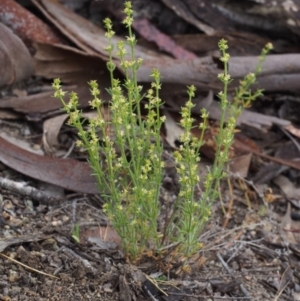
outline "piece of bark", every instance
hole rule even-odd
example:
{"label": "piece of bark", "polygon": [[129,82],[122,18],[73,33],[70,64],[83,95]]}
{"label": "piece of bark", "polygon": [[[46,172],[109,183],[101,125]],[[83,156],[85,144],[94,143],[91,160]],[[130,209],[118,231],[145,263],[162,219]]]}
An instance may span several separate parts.
{"label": "piece of bark", "polygon": [[[300,34],[299,27],[299,16],[300,0],[285,1],[273,0],[258,1],[252,0],[246,1],[224,0],[162,0],[165,4],[177,14],[207,34],[214,34],[212,32],[205,30],[204,24],[213,30],[231,32],[244,30],[267,33],[280,38],[285,38],[293,33]],[[200,26],[196,23],[200,21]],[[193,18],[189,18],[190,14]]]}
{"label": "piece of bark", "polygon": [[[273,116],[270,116],[255,112],[254,112],[247,110],[243,110],[240,116],[237,121],[237,126],[246,125],[265,131],[268,130],[272,125],[276,125],[285,127],[291,124],[290,121]],[[219,120],[221,115],[221,109],[219,104],[215,101],[213,102],[212,102],[210,106],[206,108],[208,110],[210,118],[217,120]]]}

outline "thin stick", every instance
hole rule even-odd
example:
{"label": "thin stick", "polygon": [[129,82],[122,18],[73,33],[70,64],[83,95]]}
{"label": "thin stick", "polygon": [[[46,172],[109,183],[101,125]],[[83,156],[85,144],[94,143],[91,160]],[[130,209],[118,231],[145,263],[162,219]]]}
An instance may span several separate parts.
{"label": "thin stick", "polygon": [[[227,271],[230,274],[233,279],[235,279],[235,277],[234,277],[231,269],[230,268],[227,264],[222,257],[219,252],[216,253],[217,257],[221,263]],[[239,286],[241,290],[247,298],[251,298],[251,294],[246,290],[242,283],[240,283]]]}
{"label": "thin stick", "polygon": [[58,197],[57,197],[43,191],[27,185],[25,182],[17,182],[6,178],[0,177],[0,187],[6,190],[25,196],[29,197],[34,200],[38,201],[41,203],[49,205],[57,204],[63,199]]}
{"label": "thin stick", "polygon": [[55,279],[61,279],[57,277],[50,274],[45,273],[41,271],[35,269],[16,260],[7,256],[2,253],[0,253],[0,255],[7,259],[20,265],[24,267],[25,267],[25,268],[38,273]]}

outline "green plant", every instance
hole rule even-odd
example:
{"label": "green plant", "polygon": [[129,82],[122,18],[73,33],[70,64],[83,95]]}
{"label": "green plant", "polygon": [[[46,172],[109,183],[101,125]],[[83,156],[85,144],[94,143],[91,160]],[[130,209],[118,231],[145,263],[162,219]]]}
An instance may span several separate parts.
{"label": "green plant", "polygon": [[[65,111],[69,114],[68,124],[77,129],[79,138],[77,145],[85,148],[88,153],[90,164],[106,202],[102,208],[122,239],[124,250],[130,260],[136,261],[148,250],[156,252],[162,247],[173,243],[178,244],[176,253],[187,258],[199,250],[200,245],[198,237],[209,217],[212,203],[216,199],[219,182],[225,175],[224,166],[228,160],[229,149],[232,144],[237,118],[244,106],[248,104],[262,92],[259,91],[252,96],[248,86],[255,81],[256,74],[244,78],[232,104],[227,98],[227,89],[231,80],[228,71],[228,62],[229,56],[226,52],[227,44],[225,40],[221,40],[219,44],[224,64],[224,73],[218,76],[224,85],[224,90],[219,94],[222,111],[219,134],[216,140],[217,152],[215,161],[204,182],[205,188],[199,200],[195,200],[195,187],[200,181],[198,173],[199,150],[203,143],[203,135],[206,128],[208,115],[205,109],[201,111],[202,122],[199,127],[202,133],[200,139],[192,136],[191,131],[195,121],[191,112],[195,90],[194,85],[188,88],[189,99],[182,109],[180,123],[184,130],[179,150],[174,152],[177,171],[180,177],[181,190],[175,205],[172,217],[165,226],[164,231],[158,233],[157,222],[160,212],[159,194],[164,168],[162,157],[163,148],[160,137],[160,129],[166,117],[160,115],[162,100],[158,97],[161,86],[159,70],[154,69],[151,75],[153,79],[151,87],[144,96],[142,92],[142,87],[138,85],[137,72],[143,61],[135,58],[136,39],[132,32],[133,12],[130,2],[126,2],[124,10],[126,17],[123,22],[128,29],[128,39],[117,43],[117,52],[120,66],[123,70],[125,77],[124,84],[114,77],[115,64],[113,57],[114,46],[112,40],[114,34],[110,19],[104,19],[109,46],[105,48],[109,57],[107,65],[111,80],[111,86],[108,90],[111,96],[108,106],[111,115],[109,121],[104,115],[103,110],[104,102],[100,99],[98,85],[94,80],[89,82],[92,99],[89,106],[97,112],[97,118],[89,120],[86,128],[82,113],[78,108],[78,97],[74,92],[70,92],[70,100],[67,104],[64,100],[66,92],[62,91],[60,80],[55,78],[53,85],[55,96],[61,100]],[[143,100],[146,104],[144,106],[146,113],[144,118],[141,111]],[[116,137],[111,138],[112,131]],[[126,58],[129,50],[129,59]],[[226,114],[231,116],[226,119]]]}
{"label": "green plant", "polygon": [[75,224],[73,229],[72,232],[72,237],[76,243],[80,243],[80,232],[79,225],[77,224]]}

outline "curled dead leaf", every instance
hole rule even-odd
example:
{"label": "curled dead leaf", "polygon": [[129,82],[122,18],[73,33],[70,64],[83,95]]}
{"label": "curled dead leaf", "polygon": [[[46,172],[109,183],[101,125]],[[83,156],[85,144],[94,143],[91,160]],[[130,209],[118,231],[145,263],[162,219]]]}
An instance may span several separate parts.
{"label": "curled dead leaf", "polygon": [[30,54],[28,50],[18,36],[17,36],[7,27],[4,24],[0,23],[0,63],[1,67],[0,72],[0,86],[9,85],[13,83],[27,78],[32,75],[34,71],[33,62]]}

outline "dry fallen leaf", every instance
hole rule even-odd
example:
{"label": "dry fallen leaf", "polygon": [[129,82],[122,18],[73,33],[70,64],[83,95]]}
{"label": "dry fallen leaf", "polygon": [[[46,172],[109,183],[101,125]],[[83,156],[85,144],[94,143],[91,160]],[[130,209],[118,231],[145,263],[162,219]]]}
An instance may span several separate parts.
{"label": "dry fallen leaf", "polygon": [[34,149],[30,143],[25,140],[21,140],[15,137],[9,135],[5,132],[0,132],[0,137],[4,139],[10,143],[22,149],[35,154],[38,155],[43,156],[44,154],[44,153],[42,149]]}
{"label": "dry fallen leaf", "polygon": [[181,60],[185,60],[194,59],[198,56],[193,53],[176,44],[174,40],[167,35],[163,33],[156,27],[146,18],[137,18],[133,24],[133,28],[138,32],[140,36],[145,38],[148,41],[150,41],[156,44],[160,50],[170,54],[175,58]]}
{"label": "dry fallen leaf", "polygon": [[[73,47],[61,45],[52,45],[40,43],[35,43],[34,46],[36,52],[34,56],[35,66],[35,75],[44,77],[49,79],[60,78],[64,84],[69,83],[78,84],[79,82],[87,84],[86,83],[91,80],[97,80],[102,93],[102,98],[106,94],[105,89],[110,86],[110,80],[109,73],[107,69],[106,62],[98,56],[90,55],[85,52]],[[116,73],[115,75],[121,77],[121,74]]]}
{"label": "dry fallen leaf", "polygon": [[47,155],[54,155],[59,146],[58,136],[61,128],[70,115],[66,114],[61,115],[55,116],[44,121],[43,126],[43,137],[42,139],[43,143],[43,147]]}
{"label": "dry fallen leaf", "polygon": [[[25,114],[28,120],[39,121],[50,116],[56,115],[61,113],[62,104],[60,100],[53,97],[53,92],[51,87],[49,87],[51,91],[49,92],[43,92],[35,94],[22,97],[7,97],[3,98],[0,102],[0,108],[11,109],[17,112]],[[88,103],[91,97],[88,85],[84,82],[80,82],[75,86],[64,86],[65,91],[72,91],[78,93],[79,101],[81,109],[89,106]],[[108,98],[107,93],[103,90],[102,100]],[[64,100],[68,101],[68,94]]]}
{"label": "dry fallen leaf", "polygon": [[[55,154],[55,153],[58,149],[60,146],[60,142],[59,144],[58,138],[61,128],[65,123],[69,116],[68,114],[63,114],[61,115],[55,116],[44,121],[43,126],[43,146],[46,153],[46,154],[51,155]],[[94,119],[98,116],[96,111],[92,111],[87,113],[83,113],[83,117],[87,119]]]}
{"label": "dry fallen leaf", "polygon": [[290,124],[286,126],[285,125],[284,129],[291,133],[294,136],[298,138],[300,138],[300,129],[293,125],[294,124]]}
{"label": "dry fallen leaf", "polygon": [[49,43],[51,44],[62,43],[62,40],[54,30],[40,19],[13,0],[1,0],[0,11],[0,22],[6,25],[14,31],[23,41],[32,43],[34,41]]}
{"label": "dry fallen leaf", "polygon": [[4,24],[0,23],[0,63],[1,67],[0,72],[0,86],[9,85],[13,83],[27,78],[31,76],[34,72],[33,63],[31,56],[28,50],[20,38],[17,36],[7,27]]}
{"label": "dry fallen leaf", "polygon": [[236,174],[242,178],[246,178],[248,175],[248,173],[251,161],[252,155],[253,154],[249,152],[249,153],[242,155],[232,158],[229,164],[230,171],[235,174]]}
{"label": "dry fallen leaf", "polygon": [[175,145],[176,140],[178,142],[180,137],[184,132],[184,130],[178,124],[167,110],[165,110],[164,113],[166,120],[164,123],[164,125],[166,133],[164,138],[168,143],[169,145],[175,149],[177,148],[176,143]]}
{"label": "dry fallen leaf", "polygon": [[13,169],[32,178],[59,186],[69,190],[85,193],[99,193],[96,183],[96,179],[92,175],[92,170],[88,163],[78,161],[71,159],[62,159],[51,157],[37,155],[24,150],[8,142],[4,139],[0,137],[0,161],[4,164]]}
{"label": "dry fallen leaf", "polygon": [[273,181],[274,183],[279,186],[282,191],[289,200],[294,199],[299,200],[300,198],[300,188],[296,188],[292,182],[286,177],[282,175],[280,175],[273,179]]}
{"label": "dry fallen leaf", "polygon": [[99,247],[101,249],[116,249],[116,248],[121,246],[122,241],[116,230],[109,226],[101,226],[97,227],[93,227],[80,229],[80,241],[83,243],[93,243]]}
{"label": "dry fallen leaf", "polygon": [[280,233],[283,240],[287,243],[296,244],[298,241],[299,243],[299,234],[300,232],[296,233],[294,230],[298,228],[299,232],[300,230],[300,223],[294,222],[291,218],[291,205],[289,201],[287,204],[287,209],[286,213],[282,219],[280,227]]}

